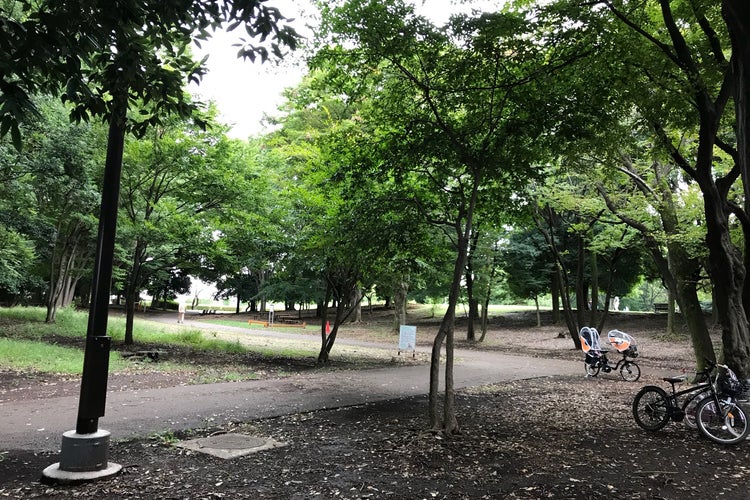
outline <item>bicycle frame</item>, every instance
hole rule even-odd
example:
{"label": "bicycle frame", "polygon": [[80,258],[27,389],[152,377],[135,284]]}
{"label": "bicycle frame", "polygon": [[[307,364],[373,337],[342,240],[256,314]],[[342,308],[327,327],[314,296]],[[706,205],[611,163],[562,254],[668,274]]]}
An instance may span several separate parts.
{"label": "bicycle frame", "polygon": [[[711,381],[706,381],[679,391],[675,390],[675,384],[686,381],[680,377],[668,377],[662,379],[671,384],[671,394],[668,394],[669,407],[667,411],[669,412],[669,417],[672,421],[679,422],[685,417],[685,410],[692,400],[704,393],[712,393],[715,397],[715,391]],[[690,393],[694,393],[685,399],[681,406],[678,403],[679,397]]]}
{"label": "bicycle frame", "polygon": [[603,369],[604,372],[616,371],[620,369],[626,362],[633,362],[633,360],[629,360],[627,354],[621,352],[622,358],[618,360],[616,364],[612,365],[607,356],[607,351],[601,351],[597,361],[598,366]]}

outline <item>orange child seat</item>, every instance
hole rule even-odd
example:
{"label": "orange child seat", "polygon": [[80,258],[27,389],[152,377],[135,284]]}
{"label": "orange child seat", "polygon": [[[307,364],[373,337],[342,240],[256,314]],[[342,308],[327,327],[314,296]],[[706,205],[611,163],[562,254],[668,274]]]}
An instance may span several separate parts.
{"label": "orange child seat", "polygon": [[579,338],[583,352],[587,354],[597,355],[601,353],[602,351],[600,344],[600,334],[594,327],[582,327],[579,333]]}
{"label": "orange child seat", "polygon": [[606,351],[601,349],[599,332],[594,327],[582,327],[579,333],[579,337],[581,344],[581,348],[586,355],[585,358],[585,362],[590,365],[594,366]]}
{"label": "orange child seat", "polygon": [[609,344],[619,352],[626,356],[637,357],[637,347],[634,338],[626,333],[616,330],[611,330],[608,334],[608,338]]}

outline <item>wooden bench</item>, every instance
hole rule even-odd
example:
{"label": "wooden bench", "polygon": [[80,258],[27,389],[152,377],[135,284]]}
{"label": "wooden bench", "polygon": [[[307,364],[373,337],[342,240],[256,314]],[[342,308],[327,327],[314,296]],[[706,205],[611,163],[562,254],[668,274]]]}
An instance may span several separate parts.
{"label": "wooden bench", "polygon": [[299,320],[296,316],[286,315],[276,315],[274,318],[273,325],[288,327],[300,327],[304,328],[307,324],[303,321]]}
{"label": "wooden bench", "polygon": [[215,313],[218,312],[214,309],[204,309],[201,311],[201,315],[217,314]]}
{"label": "wooden bench", "polygon": [[293,327],[306,328],[306,324],[305,322],[301,322],[294,320],[293,322],[288,320],[287,321],[283,321],[274,323],[272,326],[285,327],[283,328]]}
{"label": "wooden bench", "polygon": [[261,325],[265,327],[268,327],[269,325],[268,321],[260,320],[249,319],[247,323],[251,325],[256,324]]}
{"label": "wooden bench", "polygon": [[668,312],[669,308],[669,307],[668,303],[654,303],[653,305],[654,311],[655,313],[664,312]]}

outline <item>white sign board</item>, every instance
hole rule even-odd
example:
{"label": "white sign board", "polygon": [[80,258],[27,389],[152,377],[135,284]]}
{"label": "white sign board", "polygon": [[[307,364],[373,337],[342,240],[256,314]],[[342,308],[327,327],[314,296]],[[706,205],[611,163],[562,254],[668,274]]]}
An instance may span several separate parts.
{"label": "white sign board", "polygon": [[416,326],[400,325],[399,348],[399,353],[402,351],[416,351]]}

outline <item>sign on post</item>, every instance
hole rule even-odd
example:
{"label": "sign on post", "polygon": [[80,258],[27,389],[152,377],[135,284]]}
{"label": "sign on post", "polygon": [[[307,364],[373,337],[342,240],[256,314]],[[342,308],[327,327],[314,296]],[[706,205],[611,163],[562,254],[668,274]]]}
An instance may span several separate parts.
{"label": "sign on post", "polygon": [[411,350],[414,358],[416,354],[416,326],[401,325],[400,328],[399,344],[399,348],[398,355],[403,351],[407,351]]}

